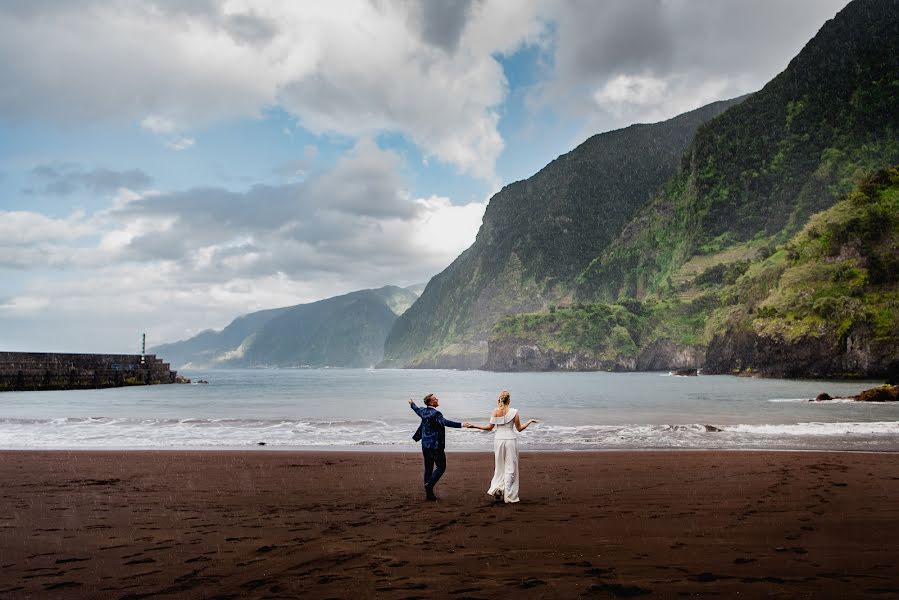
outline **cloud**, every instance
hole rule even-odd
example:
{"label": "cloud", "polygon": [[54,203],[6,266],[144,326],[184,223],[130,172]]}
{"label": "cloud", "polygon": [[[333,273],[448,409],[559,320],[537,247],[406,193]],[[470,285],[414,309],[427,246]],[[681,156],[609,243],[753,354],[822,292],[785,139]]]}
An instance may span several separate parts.
{"label": "cloud", "polygon": [[448,52],[454,52],[457,48],[472,5],[472,0],[446,0],[439,2],[409,3],[412,10],[418,9],[420,11],[417,15],[423,39],[428,43],[443,49]]}
{"label": "cloud", "polygon": [[152,178],[142,170],[136,169],[121,171],[99,168],[87,171],[72,163],[43,164],[32,169],[31,174],[38,184],[25,191],[31,194],[43,194],[65,196],[83,189],[99,194],[107,194],[115,192],[121,188],[126,188],[139,190],[148,188],[153,182]]}
{"label": "cloud", "polygon": [[0,5],[0,76],[7,92],[0,96],[0,117],[41,121],[139,123],[177,149],[189,147],[194,138],[186,133],[217,120],[260,116],[265,109],[277,105],[289,111],[311,132],[366,137],[385,131],[399,132],[421,147],[424,153],[456,166],[460,171],[491,180],[504,143],[497,129],[497,110],[507,93],[505,76],[495,54],[511,51],[538,28],[530,3],[459,1],[433,3],[351,0],[334,4],[263,1],[254,3],[194,2],[184,5],[166,0],[89,0],[76,5],[63,2],[18,3]]}
{"label": "cloud", "polygon": [[29,211],[0,212],[0,271],[29,274],[18,289],[11,289],[0,304],[0,345],[38,350],[123,351],[141,331],[149,331],[156,343],[182,338],[209,327],[222,327],[238,315],[261,309],[312,301],[358,289],[391,283],[405,285],[428,280],[474,241],[487,201],[456,205],[444,197],[413,198],[402,175],[405,169],[399,156],[364,138],[328,170],[313,172],[303,181],[274,185],[257,185],[238,191],[212,187],[167,191],[120,189],[108,208],[89,215],[80,212],[59,220]]}
{"label": "cloud", "polygon": [[195,139],[190,137],[182,136],[178,136],[168,140],[166,143],[167,146],[172,149],[178,151],[185,150],[191,147],[195,144]]}
{"label": "cloud", "polygon": [[538,9],[544,19],[553,24],[554,51],[552,76],[541,84],[533,100],[537,106],[555,106],[586,119],[585,135],[617,128],[633,123],[663,120],[713,101],[756,91],[777,74],[826,21],[847,4],[848,0],[797,0],[785,3],[776,0],[699,2],[687,0],[631,0],[627,2],[544,2]]}
{"label": "cloud", "polygon": [[141,120],[140,124],[141,128],[158,135],[163,138],[166,146],[177,151],[188,149],[195,144],[195,139],[179,134],[180,126],[173,119],[159,115],[148,115]]}
{"label": "cloud", "polygon": [[[118,237],[118,251],[133,261],[179,260],[187,270],[214,269],[221,273],[300,273],[314,268],[317,272],[342,272],[373,261],[391,265],[414,257],[421,249],[407,251],[411,240],[417,240],[416,227],[430,221],[434,213],[453,214],[446,206],[411,198],[399,173],[403,164],[395,153],[381,149],[369,140],[362,140],[329,170],[312,175],[304,181],[279,185],[256,185],[241,193],[219,188],[199,188],[164,194],[153,194],[134,199],[110,211],[110,217],[125,222],[155,223],[159,225]],[[459,244],[433,243],[441,262],[450,262]],[[473,242],[478,223],[468,223],[461,235]],[[484,205],[478,202],[476,210],[483,212]]]}
{"label": "cloud", "polygon": [[28,211],[0,211],[0,269],[25,270],[42,266],[63,266],[70,263],[73,257],[73,250],[69,244],[95,234],[97,230],[96,225],[88,220],[83,212],[78,211],[65,218],[59,219]]}

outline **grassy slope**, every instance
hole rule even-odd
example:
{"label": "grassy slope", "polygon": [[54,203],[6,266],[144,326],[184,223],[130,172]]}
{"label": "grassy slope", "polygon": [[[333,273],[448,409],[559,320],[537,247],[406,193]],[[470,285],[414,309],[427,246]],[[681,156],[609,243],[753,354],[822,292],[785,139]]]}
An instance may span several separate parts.
{"label": "grassy slope", "polygon": [[871,330],[876,340],[899,340],[899,167],[893,167],[874,175],[832,208],[814,216],[802,231],[770,258],[753,263],[744,275],[722,292],[722,307],[715,311],[709,323],[707,337],[722,332],[750,331],[762,336],[777,338],[791,344],[805,337],[828,338],[835,348],[852,331],[863,327]]}

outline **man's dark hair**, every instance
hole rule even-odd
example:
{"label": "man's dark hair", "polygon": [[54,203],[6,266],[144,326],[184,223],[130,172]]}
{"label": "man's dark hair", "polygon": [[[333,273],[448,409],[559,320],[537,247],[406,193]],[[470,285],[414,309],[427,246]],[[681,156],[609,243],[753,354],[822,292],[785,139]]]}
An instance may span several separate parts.
{"label": "man's dark hair", "polygon": [[426,406],[430,406],[432,400],[434,396],[434,394],[433,393],[429,393],[423,398],[423,402]]}

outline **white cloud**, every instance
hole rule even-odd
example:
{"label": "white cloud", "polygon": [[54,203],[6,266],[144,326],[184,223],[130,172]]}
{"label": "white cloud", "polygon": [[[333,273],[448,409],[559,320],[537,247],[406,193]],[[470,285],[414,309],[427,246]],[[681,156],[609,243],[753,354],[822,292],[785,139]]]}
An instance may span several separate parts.
{"label": "white cloud", "polygon": [[758,90],[785,67],[828,18],[832,18],[849,0],[759,0],[755,2],[720,0],[711,3],[692,0],[630,0],[626,2],[573,3],[545,1],[536,10],[552,25],[554,48],[551,78],[540,83],[531,101],[538,107],[548,106],[586,120],[580,137],[637,123],[664,120],[716,100],[731,98]]}
{"label": "white cloud", "polygon": [[51,218],[38,213],[26,211],[0,211],[0,246],[13,247],[20,247],[42,242],[56,241],[75,240],[95,232],[94,226],[85,220],[85,215],[82,211],[78,211],[66,218],[60,219]]}
{"label": "white cloud", "polygon": [[494,179],[494,164],[503,148],[496,110],[506,96],[506,80],[494,53],[510,51],[541,29],[528,5],[506,2],[461,2],[434,8],[400,1],[347,0],[339,3],[261,1],[250,3],[235,1],[181,5],[157,0],[97,0],[75,4],[61,3],[0,7],[0,75],[8,92],[0,96],[0,114],[10,118],[67,121],[94,120],[136,122],[180,150],[193,142],[184,132],[222,118],[256,117],[270,105],[288,109],[307,130],[360,137],[388,130],[402,133],[429,154],[480,178]]}
{"label": "white cloud", "polygon": [[120,190],[109,208],[89,216],[77,212],[65,219],[54,219],[32,212],[0,213],[0,238],[11,241],[4,258],[16,257],[17,264],[0,263],[0,268],[28,268],[48,276],[31,275],[21,288],[0,303],[0,347],[90,351],[125,351],[130,339],[146,329],[157,343],[182,338],[197,330],[224,325],[238,315],[256,310],[311,301],[359,289],[392,283],[406,285],[429,280],[474,241],[487,202],[455,205],[446,197],[412,198],[399,174],[404,167],[395,152],[382,150],[369,140],[362,140],[330,169],[305,181],[277,186],[257,186],[241,192],[210,188],[172,192]]}
{"label": "white cloud", "polygon": [[619,75],[606,82],[604,86],[594,94],[595,100],[600,106],[609,110],[618,117],[622,116],[628,106],[642,107],[648,105],[657,105],[667,97],[668,85],[666,81],[660,78]]}
{"label": "white cloud", "polygon": [[184,136],[178,136],[171,139],[166,142],[166,145],[170,148],[177,151],[185,150],[191,147],[195,144],[195,140],[192,138]]}
{"label": "white cloud", "polygon": [[662,121],[726,97],[726,91],[731,85],[731,79],[709,79],[695,78],[688,75],[674,74],[666,78],[646,76],[619,75],[610,79],[592,95],[600,111],[599,115],[593,115],[588,122],[598,125],[610,116],[623,123]]}
{"label": "white cloud", "polygon": [[158,134],[171,134],[175,132],[177,128],[176,124],[171,119],[158,115],[148,115],[142,120],[140,124],[143,129]]}

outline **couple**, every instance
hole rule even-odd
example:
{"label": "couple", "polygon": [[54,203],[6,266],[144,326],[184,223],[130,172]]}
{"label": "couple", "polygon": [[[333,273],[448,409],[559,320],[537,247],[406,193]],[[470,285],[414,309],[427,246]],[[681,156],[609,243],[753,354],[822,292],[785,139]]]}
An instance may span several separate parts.
{"label": "couple", "polygon": [[503,500],[507,503],[515,503],[519,501],[518,455],[516,432],[522,431],[538,420],[532,419],[522,424],[517,410],[510,407],[511,399],[508,391],[503,390],[498,397],[497,406],[491,415],[489,424],[481,426],[466,422],[460,423],[448,420],[437,409],[440,400],[432,393],[425,396],[423,401],[426,407],[419,408],[410,398],[409,405],[423,421],[413,436],[414,441],[421,440],[424,463],[424,486],[427,500],[435,500],[434,487],[446,469],[445,443],[445,427],[465,428],[474,428],[486,431],[496,430],[494,442],[495,462],[495,470],[488,493],[498,500]]}

